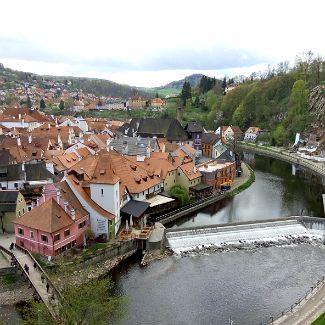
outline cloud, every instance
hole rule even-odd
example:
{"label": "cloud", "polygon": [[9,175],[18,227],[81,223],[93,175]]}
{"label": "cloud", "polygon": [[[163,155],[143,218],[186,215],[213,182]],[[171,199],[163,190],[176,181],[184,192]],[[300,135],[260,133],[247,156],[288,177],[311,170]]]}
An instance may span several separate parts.
{"label": "cloud", "polygon": [[69,51],[64,52],[60,51],[60,47],[51,49],[31,40],[18,38],[0,36],[0,58],[31,61],[47,63],[60,63],[78,67],[79,73],[91,70],[108,72],[139,71],[170,70],[213,70],[228,69],[238,67],[246,67],[263,63],[272,63],[269,58],[257,55],[246,49],[234,49],[229,47],[216,45],[209,47],[198,47],[193,48],[189,47],[151,50],[134,58],[131,54],[129,57],[123,56],[116,50],[115,52],[109,47],[96,51],[90,56],[85,52],[81,52],[72,53]]}

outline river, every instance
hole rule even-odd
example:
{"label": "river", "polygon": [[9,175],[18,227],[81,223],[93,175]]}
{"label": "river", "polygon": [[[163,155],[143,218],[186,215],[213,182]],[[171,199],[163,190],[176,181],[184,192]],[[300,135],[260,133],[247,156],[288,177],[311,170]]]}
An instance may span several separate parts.
{"label": "river", "polygon": [[[254,251],[240,251],[228,253],[213,253],[209,255],[180,258],[175,256],[155,262],[146,268],[141,268],[136,261],[121,266],[112,276],[117,285],[116,289],[118,293],[125,294],[128,298],[128,311],[121,324],[228,324],[228,316],[232,317],[233,325],[257,324],[270,320],[269,316],[277,314],[303,296],[308,289],[325,274],[325,245],[300,245],[298,246],[265,248]],[[245,154],[245,160],[255,169],[256,181],[252,186],[235,197],[205,209],[194,215],[177,221],[172,227],[183,227],[251,220],[258,220],[293,215],[304,215],[324,217],[321,194],[325,192],[321,179],[301,169],[295,169],[289,164],[275,159]]]}

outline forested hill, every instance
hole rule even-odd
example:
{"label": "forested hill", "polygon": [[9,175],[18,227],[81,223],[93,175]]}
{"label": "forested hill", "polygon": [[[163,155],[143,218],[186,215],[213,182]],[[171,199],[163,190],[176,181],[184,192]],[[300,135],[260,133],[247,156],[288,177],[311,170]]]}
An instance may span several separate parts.
{"label": "forested hill", "polygon": [[0,62],[0,82],[1,88],[8,89],[13,88],[17,85],[27,83],[45,89],[49,88],[54,82],[58,82],[63,87],[68,90],[73,91],[82,89],[85,92],[92,93],[97,96],[107,96],[127,98],[136,93],[144,97],[152,97],[152,94],[142,90],[126,85],[119,84],[108,80],[91,78],[82,78],[66,76],[43,76],[32,73],[13,70],[5,67]]}
{"label": "forested hill", "polygon": [[157,89],[162,88],[174,88],[180,90],[181,90],[183,85],[185,81],[188,81],[190,83],[191,87],[197,86],[203,76],[203,74],[193,74],[189,76],[188,76],[183,79],[176,81],[171,82],[161,87],[157,87]]}
{"label": "forested hill", "polygon": [[[250,78],[237,83],[233,80],[222,88],[218,84],[205,92],[200,88],[192,88],[191,104],[188,98],[184,112],[194,106],[207,113],[202,121],[208,128],[213,129],[220,125],[238,125],[244,130],[251,126],[256,126],[269,131],[277,144],[284,144],[292,142],[295,133],[307,131],[324,132],[325,110],[325,60],[308,52],[309,56],[301,57],[292,69],[283,69],[283,64],[279,65],[277,69],[270,70],[261,74],[252,74]],[[223,90],[228,90],[226,94]]]}

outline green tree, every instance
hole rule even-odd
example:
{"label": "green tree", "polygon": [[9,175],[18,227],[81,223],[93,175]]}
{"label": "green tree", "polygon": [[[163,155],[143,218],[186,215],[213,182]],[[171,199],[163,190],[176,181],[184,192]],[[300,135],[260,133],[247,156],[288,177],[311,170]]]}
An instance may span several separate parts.
{"label": "green tree", "polygon": [[[124,297],[113,295],[113,285],[110,278],[103,278],[94,280],[79,286],[69,286],[63,293],[64,301],[61,301],[58,308],[61,321],[60,324],[67,325],[78,325],[107,324],[117,319],[123,315],[123,309],[125,301]],[[23,310],[24,324],[28,325],[41,324],[39,325],[55,324],[43,303],[31,302],[32,303]]]}
{"label": "green tree", "polygon": [[175,198],[179,200],[183,205],[189,202],[190,198],[189,197],[189,193],[187,189],[179,184],[175,184],[170,190],[170,195]]}
{"label": "green tree", "polygon": [[44,100],[43,97],[40,101],[40,109],[42,109],[42,110],[46,108],[46,105]]}
{"label": "green tree", "polygon": [[60,100],[59,107],[60,110],[64,110],[65,106],[65,104],[63,100]]}
{"label": "green tree", "polygon": [[186,102],[187,99],[191,99],[191,87],[189,82],[185,80],[184,82],[180,96],[181,100],[183,106],[185,106]]}
{"label": "green tree", "polygon": [[32,102],[30,97],[29,96],[27,97],[26,106],[28,108],[32,108]]}

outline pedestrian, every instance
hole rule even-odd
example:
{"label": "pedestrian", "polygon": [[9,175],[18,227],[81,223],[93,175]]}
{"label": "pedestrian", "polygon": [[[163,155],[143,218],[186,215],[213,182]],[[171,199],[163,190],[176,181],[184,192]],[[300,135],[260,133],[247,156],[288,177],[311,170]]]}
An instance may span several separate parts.
{"label": "pedestrian", "polygon": [[27,274],[29,274],[29,268],[27,264],[26,265],[25,263],[24,268]]}
{"label": "pedestrian", "polygon": [[42,273],[41,275],[41,280],[43,284],[44,282],[44,277]]}
{"label": "pedestrian", "polygon": [[48,284],[47,282],[46,287],[47,292],[49,292],[49,286],[50,288],[49,283]]}
{"label": "pedestrian", "polygon": [[9,251],[12,251],[14,247],[14,243],[12,242],[10,245],[9,249],[11,250]]}
{"label": "pedestrian", "polygon": [[34,266],[34,270],[38,269],[37,268],[37,265],[35,261],[33,265]]}

